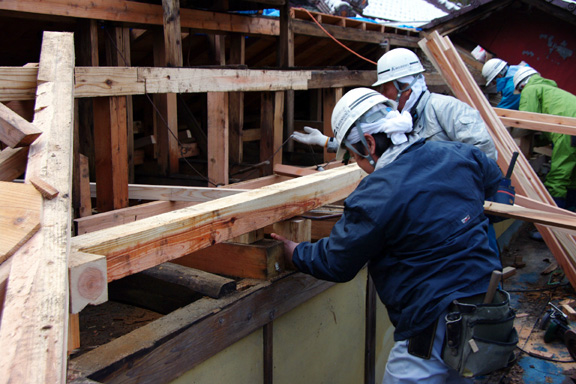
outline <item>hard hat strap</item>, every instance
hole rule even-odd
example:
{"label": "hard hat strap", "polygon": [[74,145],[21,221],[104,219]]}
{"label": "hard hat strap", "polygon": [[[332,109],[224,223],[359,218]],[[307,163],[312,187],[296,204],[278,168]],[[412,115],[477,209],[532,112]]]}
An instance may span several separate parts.
{"label": "hard hat strap", "polygon": [[416,77],[415,75],[413,79],[405,88],[401,89],[399,84],[403,84],[398,82],[398,80],[394,80],[393,83],[397,91],[396,103],[399,103],[399,100],[401,96],[401,94],[411,89],[412,87],[416,82],[416,81],[423,75],[419,74]]}
{"label": "hard hat strap", "polygon": [[372,156],[371,156],[368,144],[364,136],[364,132],[363,131],[359,125],[355,125],[352,129],[356,128],[357,129],[359,133],[360,141],[363,145],[367,153],[368,154],[361,154],[353,145],[348,142],[348,140],[344,140],[345,145],[348,150],[353,152],[359,156],[368,160],[370,165],[375,168],[376,162]]}

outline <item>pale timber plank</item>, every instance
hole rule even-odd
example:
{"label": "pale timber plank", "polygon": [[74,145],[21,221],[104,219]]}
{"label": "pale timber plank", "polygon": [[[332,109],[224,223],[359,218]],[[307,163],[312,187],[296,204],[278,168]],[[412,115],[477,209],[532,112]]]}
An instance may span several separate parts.
{"label": "pale timber plank", "polygon": [[356,187],[365,174],[355,163],[331,170],[291,180],[186,208],[116,227],[78,236],[72,239],[72,250],[105,255],[108,261],[108,280],[112,281],[122,277],[180,257],[201,249],[294,216],[318,207],[347,197]]}
{"label": "pale timber plank", "polygon": [[12,262],[0,332],[0,343],[2,350],[0,357],[0,383],[66,383],[66,365],[68,328],[68,256],[71,216],[72,135],[73,131],[73,92],[74,42],[72,33],[44,32],[38,78],[34,123],[43,133],[30,147],[27,176],[49,177],[54,187],[61,192],[55,199],[43,201],[42,228],[22,247],[11,258]]}
{"label": "pale timber plank", "polygon": [[553,132],[571,135],[576,135],[576,118],[567,117],[538,113],[520,111],[498,108],[494,108],[494,110],[504,125],[506,126],[522,128],[532,130],[547,132]]}
{"label": "pale timber plank", "polygon": [[0,67],[0,102],[3,102],[15,100],[32,100],[35,98],[37,82],[38,67]]}
{"label": "pale timber plank", "polygon": [[0,263],[2,263],[35,234],[40,229],[40,218],[42,206],[42,197],[32,185],[26,184],[7,182],[0,182],[0,234]]}

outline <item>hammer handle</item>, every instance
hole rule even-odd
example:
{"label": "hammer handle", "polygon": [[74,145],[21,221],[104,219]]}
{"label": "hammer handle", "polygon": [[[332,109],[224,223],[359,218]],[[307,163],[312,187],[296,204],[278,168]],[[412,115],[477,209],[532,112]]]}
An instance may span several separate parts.
{"label": "hammer handle", "polygon": [[497,270],[494,270],[491,275],[490,283],[489,284],[485,298],[483,304],[487,304],[491,303],[493,299],[499,284],[502,278],[502,272]]}

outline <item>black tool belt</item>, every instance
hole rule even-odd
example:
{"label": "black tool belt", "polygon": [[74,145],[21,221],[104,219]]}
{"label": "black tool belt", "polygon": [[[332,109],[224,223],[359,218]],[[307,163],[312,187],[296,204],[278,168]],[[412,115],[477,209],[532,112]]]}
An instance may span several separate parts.
{"label": "black tool belt", "polygon": [[446,333],[442,357],[445,363],[459,372],[460,376],[469,377],[486,374],[505,367],[515,358],[513,352],[518,342],[518,335],[514,327],[515,313],[510,306],[509,295],[506,291],[498,290],[492,302],[488,304],[483,304],[484,294],[456,300],[452,304],[445,318],[446,324]]}
{"label": "black tool belt", "polygon": [[438,320],[436,320],[429,326],[423,331],[417,335],[409,339],[408,344],[408,353],[414,356],[419,357],[423,359],[430,359],[434,343]]}

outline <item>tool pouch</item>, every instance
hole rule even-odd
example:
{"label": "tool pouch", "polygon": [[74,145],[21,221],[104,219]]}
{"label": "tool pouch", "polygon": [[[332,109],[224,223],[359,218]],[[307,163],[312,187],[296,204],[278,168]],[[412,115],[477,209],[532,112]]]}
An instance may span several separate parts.
{"label": "tool pouch", "polygon": [[478,295],[466,298],[455,300],[450,308],[450,312],[446,316],[446,333],[443,351],[443,359],[446,364],[456,370],[464,377],[472,377],[489,373],[507,366],[514,358],[513,352],[518,342],[518,334],[513,325],[515,314],[510,305],[508,292],[498,289],[492,302],[488,304],[482,304],[485,295]]}

